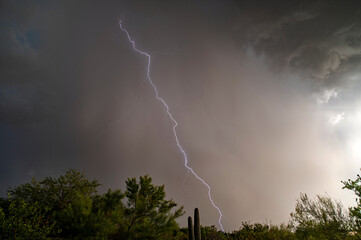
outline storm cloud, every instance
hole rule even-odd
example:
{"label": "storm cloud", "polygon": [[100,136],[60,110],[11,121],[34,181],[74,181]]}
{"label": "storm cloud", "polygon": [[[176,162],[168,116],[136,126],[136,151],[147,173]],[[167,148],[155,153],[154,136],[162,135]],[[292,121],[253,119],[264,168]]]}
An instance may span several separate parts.
{"label": "storm cloud", "polygon": [[103,189],[124,187],[124,179],[149,173],[157,184],[165,184],[167,194],[186,209],[188,215],[194,207],[200,208],[203,223],[209,225],[217,224],[218,213],[211,205],[207,197],[207,189],[187,172],[173,137],[172,124],[162,106],[156,99],[145,75],[146,59],[134,52],[118,24],[120,19],[136,41],[137,47],[152,54],[151,76],[178,122],[178,134],[194,170],[211,185],[213,198],[224,214],[223,222],[227,231],[238,228],[243,220],[259,221],[286,222],[300,192],[312,194],[328,193],[350,205],[354,199],[343,190],[340,181],[352,176],[358,171],[361,152],[358,152],[361,103],[360,93],[361,39],[360,4],[356,1],[225,1],[120,1],[108,2],[2,1],[0,11],[0,152],[1,156],[0,185],[3,196],[7,187],[29,181],[31,176],[38,178],[60,174],[69,168],[77,168],[104,184]]}

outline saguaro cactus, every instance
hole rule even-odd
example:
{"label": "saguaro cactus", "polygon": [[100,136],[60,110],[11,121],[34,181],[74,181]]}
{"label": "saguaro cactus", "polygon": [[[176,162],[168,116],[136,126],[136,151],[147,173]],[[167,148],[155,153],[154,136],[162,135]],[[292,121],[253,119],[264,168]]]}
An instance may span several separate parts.
{"label": "saguaro cactus", "polygon": [[194,213],[194,232],[195,240],[201,240],[201,234],[200,221],[199,212],[198,208],[195,208]]}
{"label": "saguaro cactus", "polygon": [[189,236],[189,240],[194,240],[194,234],[192,220],[191,216],[189,216],[188,219],[188,226]]}
{"label": "saguaro cactus", "polygon": [[189,215],[188,220],[188,224],[189,240],[201,240],[201,232],[200,221],[199,212],[198,208],[195,208],[194,213],[194,228],[192,225],[192,219]]}

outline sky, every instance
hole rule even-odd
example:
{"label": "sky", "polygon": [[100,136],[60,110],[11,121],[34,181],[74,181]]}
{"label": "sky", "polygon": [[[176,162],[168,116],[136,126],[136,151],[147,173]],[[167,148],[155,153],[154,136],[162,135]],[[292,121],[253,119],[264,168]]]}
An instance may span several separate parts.
{"label": "sky", "polygon": [[118,24],[120,20],[135,41],[138,48],[152,55],[151,77],[178,123],[177,131],[180,142],[187,153],[190,166],[211,186],[213,199],[224,215],[222,223],[226,231],[238,229],[243,221],[286,224],[301,192],[313,196],[323,194],[342,201],[345,207],[353,205],[355,197],[350,191],[342,189],[341,181],[356,177],[360,170],[361,148],[361,3],[357,1],[217,1],[213,0],[173,1],[1,1],[0,17],[0,194],[5,197],[7,188],[48,176],[58,176],[71,167],[82,171],[91,179],[96,178],[103,184],[100,191],[110,188],[124,188],[126,178],[150,174],[155,184],[165,185],[167,196],[185,207],[186,213],[178,222],[183,226],[195,207],[200,209],[202,224],[218,226],[218,211],[209,202],[205,186],[187,171],[172,132],[172,123],[161,103],[156,100],[154,92],[146,77],[147,58],[136,53]]}

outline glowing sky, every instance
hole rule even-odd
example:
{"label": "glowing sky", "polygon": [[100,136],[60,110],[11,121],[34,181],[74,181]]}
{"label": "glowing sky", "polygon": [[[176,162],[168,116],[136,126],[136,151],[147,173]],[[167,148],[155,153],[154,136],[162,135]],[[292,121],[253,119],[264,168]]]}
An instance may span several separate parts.
{"label": "glowing sky", "polygon": [[0,16],[0,57],[0,194],[5,195],[7,187],[27,182],[33,177],[56,176],[71,168],[77,168],[103,183],[103,188],[123,188],[126,178],[150,174],[156,184],[165,184],[167,195],[185,207],[187,217],[196,206],[200,209],[203,225],[217,225],[218,213],[208,201],[207,189],[184,169],[184,162],[173,137],[172,124],[163,108],[154,97],[154,93],[146,78],[146,59],[133,51],[117,23],[121,19],[136,41],[138,46],[152,55],[151,76],[178,122],[178,136],[188,154],[190,165],[213,187],[212,196],[224,213],[223,224],[226,230],[238,229],[242,221],[269,221],[273,223],[287,222],[299,193],[325,194],[340,200],[347,206],[353,204],[354,196],[342,188],[341,180],[354,177],[360,168],[361,148],[361,18],[359,1],[232,1],[114,1],[110,2],[52,1],[1,1]]}

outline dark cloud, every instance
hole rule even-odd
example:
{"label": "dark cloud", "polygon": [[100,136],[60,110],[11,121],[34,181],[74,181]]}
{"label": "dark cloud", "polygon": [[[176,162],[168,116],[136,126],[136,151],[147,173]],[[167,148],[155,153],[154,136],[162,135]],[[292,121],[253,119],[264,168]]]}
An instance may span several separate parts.
{"label": "dark cloud", "polygon": [[39,5],[33,2],[28,2],[2,1],[1,5],[0,30],[1,33],[0,44],[0,108],[1,112],[0,121],[8,124],[27,123],[31,123],[35,121],[41,121],[51,115],[51,95],[44,85],[46,82],[46,77],[43,69],[47,67],[42,65],[42,60],[39,55],[39,48],[41,44],[41,38],[40,33],[37,29],[40,23],[38,19]]}
{"label": "dark cloud", "polygon": [[317,87],[342,87],[345,78],[342,73],[348,72],[352,66],[361,64],[357,59],[361,49],[358,43],[361,35],[360,14],[360,3],[354,1],[350,1],[346,3],[337,1],[312,1],[314,2],[302,1],[290,2],[287,4],[276,2],[268,3],[273,6],[258,7],[260,5],[253,5],[246,7],[245,13],[236,20],[237,24],[234,26],[235,34],[241,43],[248,42],[255,49],[257,53],[266,55],[273,69],[282,70],[289,68],[313,80]]}

